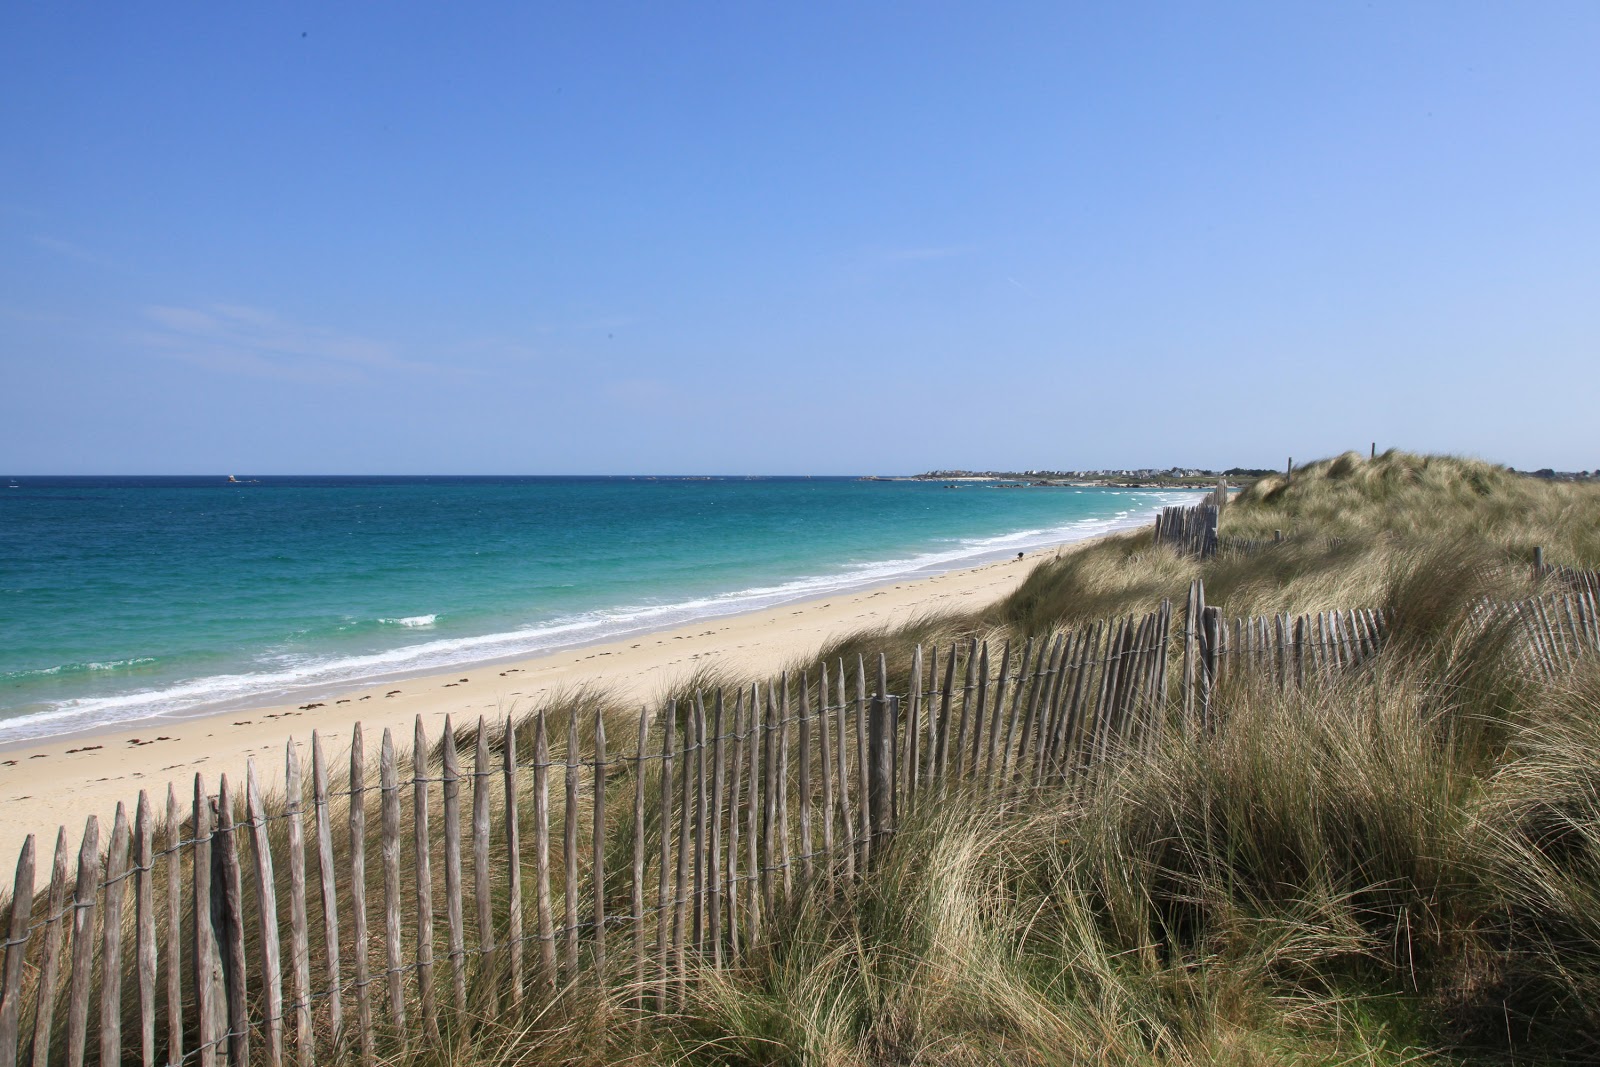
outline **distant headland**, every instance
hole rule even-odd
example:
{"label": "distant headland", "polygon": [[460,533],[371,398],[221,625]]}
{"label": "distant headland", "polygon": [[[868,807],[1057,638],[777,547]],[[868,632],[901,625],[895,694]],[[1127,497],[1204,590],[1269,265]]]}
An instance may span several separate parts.
{"label": "distant headland", "polygon": [[1214,488],[1220,478],[1235,483],[1275,472],[1267,469],[1232,468],[1220,471],[1196,468],[1174,467],[1166,469],[1039,470],[1007,471],[936,470],[908,476],[872,476],[863,480],[882,481],[937,481],[954,485],[965,482],[997,482],[1006,487],[1059,487],[1063,486],[1137,488]]}

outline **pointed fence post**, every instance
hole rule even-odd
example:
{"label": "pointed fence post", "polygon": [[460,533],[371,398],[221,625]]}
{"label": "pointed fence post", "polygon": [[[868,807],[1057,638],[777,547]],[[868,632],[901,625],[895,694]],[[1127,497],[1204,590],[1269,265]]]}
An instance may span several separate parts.
{"label": "pointed fence post", "polygon": [[228,1050],[229,1064],[245,1067],[250,1063],[247,977],[241,868],[233,818],[233,796],[227,776],[223,774],[219,781],[219,793],[216,805],[217,831],[214,855],[222,874],[219,899],[222,906],[222,963],[223,985],[226,993]]}
{"label": "pointed fence post", "polygon": [[29,833],[20,852],[16,870],[9,918],[3,977],[0,977],[0,1067],[16,1067],[18,1060],[18,1046],[23,966],[30,938],[29,929],[34,893],[35,865],[35,837]]}
{"label": "pointed fence post", "polygon": [[[93,977],[94,932],[101,867],[99,851],[99,827],[97,818],[91,814],[87,820],[80,850],[72,922],[72,940],[67,1043],[67,1060],[69,1067],[82,1067],[87,1043],[87,1028],[90,994]],[[200,923],[196,926],[206,926],[209,934],[209,924]],[[200,794],[197,804],[205,798]]]}
{"label": "pointed fence post", "polygon": [[351,912],[353,922],[354,988],[356,997],[360,1055],[363,1067],[372,1067],[375,1061],[372,1006],[369,988],[369,937],[366,896],[366,861],[365,838],[366,829],[364,736],[361,724],[357,721],[352,728],[349,777],[349,825]]}
{"label": "pointed fence post", "polygon": [[272,869],[272,847],[267,839],[267,809],[261,802],[261,784],[256,776],[256,760],[245,760],[245,816],[250,822],[250,836],[256,855],[253,874],[256,893],[256,920],[259,930],[259,951],[261,955],[261,984],[266,996],[264,1031],[267,1043],[267,1064],[271,1067],[283,1067],[283,975],[278,958],[278,907],[277,886]]}
{"label": "pointed fence post", "polygon": [[416,964],[420,1007],[423,1019],[425,1039],[435,1048],[441,1045],[434,980],[434,927],[429,808],[428,746],[421,714],[415,720],[412,756],[413,786],[414,850],[417,912]]}
{"label": "pointed fence post", "polygon": [[336,873],[334,868],[333,831],[329,799],[329,775],[319,735],[315,729],[312,734],[313,780],[313,801],[319,872],[319,886],[323,916],[323,941],[331,1042],[336,1047],[343,1038],[343,1001],[340,983],[340,932],[337,905]]}
{"label": "pointed fence post", "polygon": [[898,698],[887,696],[880,692],[874,696],[870,706],[868,751],[864,755],[868,770],[868,784],[866,806],[869,814],[868,833],[872,841],[870,856],[880,863],[888,844],[887,835],[892,834],[893,798],[893,747],[891,731],[898,716]]}

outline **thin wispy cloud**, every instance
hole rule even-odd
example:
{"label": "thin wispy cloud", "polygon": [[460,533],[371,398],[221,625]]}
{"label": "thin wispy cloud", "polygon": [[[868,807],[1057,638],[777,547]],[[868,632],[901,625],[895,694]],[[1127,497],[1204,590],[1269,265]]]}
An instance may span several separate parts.
{"label": "thin wispy cloud", "polygon": [[960,259],[974,253],[972,246],[949,244],[928,244],[922,245],[870,246],[857,249],[843,262],[842,273],[847,280],[859,283],[870,282],[911,272],[927,266]]}
{"label": "thin wispy cloud", "polygon": [[148,327],[137,332],[134,340],[157,354],[214,370],[266,378],[319,383],[358,382],[399,372],[444,370],[436,364],[402,358],[389,343],[318,326],[290,321],[268,311],[243,305],[212,305],[205,307],[150,305],[141,310]]}
{"label": "thin wispy cloud", "polygon": [[965,246],[948,245],[875,249],[868,252],[868,258],[874,258],[879,262],[886,264],[926,262],[954,258],[967,254],[971,250]]}
{"label": "thin wispy cloud", "polygon": [[116,265],[98,253],[68,240],[46,235],[33,235],[31,239],[34,245],[56,256],[99,267],[115,267]]}

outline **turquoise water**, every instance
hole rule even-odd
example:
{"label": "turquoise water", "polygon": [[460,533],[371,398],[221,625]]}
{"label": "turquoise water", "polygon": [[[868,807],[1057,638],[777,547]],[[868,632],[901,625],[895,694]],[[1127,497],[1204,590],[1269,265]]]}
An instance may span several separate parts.
{"label": "turquoise water", "polygon": [[0,744],[157,716],[179,716],[237,703],[328,691],[355,683],[570,646],[887,580],[955,568],[1140,522],[1183,494],[1153,491],[1058,488],[1017,489],[829,478],[264,478],[253,484],[230,484],[221,478],[0,478]]}

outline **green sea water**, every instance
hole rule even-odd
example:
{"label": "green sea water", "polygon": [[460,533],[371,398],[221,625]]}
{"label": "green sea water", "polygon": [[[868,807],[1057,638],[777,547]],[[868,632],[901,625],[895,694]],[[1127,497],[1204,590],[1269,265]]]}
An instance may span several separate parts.
{"label": "green sea water", "polygon": [[567,647],[895,579],[933,573],[1147,521],[1152,512],[1189,494],[1146,490],[1031,488],[840,478],[286,477],[236,484],[217,478],[0,478],[0,743],[293,696],[325,694],[364,682]]}

